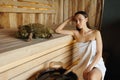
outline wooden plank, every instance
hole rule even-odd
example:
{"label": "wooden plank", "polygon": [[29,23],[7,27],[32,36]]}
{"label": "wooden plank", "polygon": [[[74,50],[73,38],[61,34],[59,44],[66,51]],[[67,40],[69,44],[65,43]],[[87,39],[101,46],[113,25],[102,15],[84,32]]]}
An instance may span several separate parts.
{"label": "wooden plank", "polygon": [[59,6],[60,4],[59,9],[59,14],[60,12],[59,17],[59,22],[62,23],[63,21],[63,0],[58,0],[60,1]]}
{"label": "wooden plank", "polygon": [[35,1],[31,0],[17,0],[21,2],[26,2],[34,4],[38,4],[44,6],[46,6],[47,8],[47,6],[52,9],[56,9],[56,5],[55,7],[56,3],[57,0],[33,0]]}
{"label": "wooden plank", "polygon": [[51,13],[49,13],[48,15],[47,13],[46,25],[50,26],[52,22]]}
{"label": "wooden plank", "polygon": [[44,14],[39,14],[38,18],[38,22],[41,24],[44,24]]}
{"label": "wooden plank", "polygon": [[[45,68],[47,66],[45,64],[48,64],[49,62],[56,61],[60,61],[65,63],[65,66],[71,65],[67,62],[70,62],[65,60],[66,59],[60,59],[57,57],[54,59],[49,61],[44,64],[40,65],[26,72],[22,73],[22,74],[15,77],[10,80],[22,80],[20,79],[24,80],[28,79],[26,80],[33,80],[37,77],[36,76],[40,71],[41,70]],[[42,68],[39,67],[43,66],[42,67]],[[57,60],[57,58],[58,58],[58,59]],[[68,60],[68,59],[67,58],[67,60]],[[31,75],[31,76],[30,77],[30,75]]]}
{"label": "wooden plank", "polygon": [[9,13],[4,13],[0,12],[0,26],[5,28],[9,28],[10,26],[9,17]]}
{"label": "wooden plank", "polygon": [[[64,66],[67,66],[70,65],[70,62],[71,60],[70,60],[70,57],[71,56],[69,52],[68,54],[66,52],[67,56],[62,55],[62,56],[56,57],[46,62],[45,62],[45,64],[43,63],[44,67],[38,70],[38,72],[40,72],[40,70],[45,69],[45,68],[48,68],[48,64],[53,61],[60,61],[63,62]],[[14,78],[12,78],[11,80],[21,80],[21,79],[24,80],[30,78],[33,75],[33,73],[35,73],[35,71],[33,72],[34,68],[26,72],[23,73],[19,75],[14,77]],[[30,73],[28,74],[28,73]],[[30,75],[30,74],[32,74]],[[69,55],[68,55],[69,54]],[[38,66],[37,66],[38,67]],[[37,71],[36,71],[37,72]]]}
{"label": "wooden plank", "polygon": [[30,9],[20,8],[10,8],[0,7],[0,12],[13,12],[22,13],[20,12],[25,13],[55,13],[55,10],[36,10],[32,9],[34,10]]}
{"label": "wooden plank", "polygon": [[77,0],[78,4],[77,9],[78,11],[82,10],[81,7],[81,0]]}
{"label": "wooden plank", "polygon": [[77,13],[77,7],[79,3],[77,3],[77,0],[72,0],[72,14],[73,16],[76,11]]}
{"label": "wooden plank", "polygon": [[[51,14],[52,16],[52,24],[55,24],[55,14]],[[52,27],[53,27],[53,26],[52,25]]]}
{"label": "wooden plank", "polygon": [[23,13],[22,15],[23,19],[23,23],[22,21],[23,25],[25,25],[30,23],[30,16],[29,15],[31,14],[27,13]]}
{"label": "wooden plank", "polygon": [[36,13],[35,16],[35,23],[39,23],[39,13]]}
{"label": "wooden plank", "polygon": [[[71,17],[72,15],[72,2],[73,1],[69,0],[69,7],[68,11],[69,13],[68,17]],[[69,24],[72,24],[72,22],[69,22]]]}
{"label": "wooden plank", "polygon": [[[4,61],[4,63],[0,62],[0,67],[1,65],[0,72],[2,72],[6,70],[11,67],[11,68],[15,66],[19,65],[25,62],[31,60],[29,59],[34,59],[34,58],[44,54],[55,50],[66,45],[70,44],[71,42],[72,37],[70,36],[66,36],[65,38],[65,36],[62,38],[58,38],[56,42],[56,39],[51,40],[49,41],[41,42],[41,43],[30,46],[28,46],[11,51],[5,52],[3,53],[5,54],[1,53],[0,56],[0,61]],[[37,52],[41,52],[41,54],[37,54],[37,55],[30,57],[32,58],[25,59],[25,60],[21,62],[21,60],[18,64],[18,61],[15,65],[15,63],[9,64],[10,63],[17,60],[21,59],[34,54],[35,53],[39,53]],[[22,44],[24,45],[20,45],[23,46],[27,44]],[[55,44],[57,45],[52,45]],[[16,54],[16,58],[15,56]],[[49,46],[50,45],[52,46]]]}
{"label": "wooden plank", "polygon": [[44,17],[44,25],[47,25],[48,16],[45,12]]}
{"label": "wooden plank", "polygon": [[97,4],[96,9],[95,22],[94,24],[96,28],[100,30],[103,16],[103,12],[102,8],[103,10],[104,1],[103,0],[99,0],[95,3]]}
{"label": "wooden plank", "polygon": [[75,5],[74,3],[75,12],[74,13],[78,11],[77,8],[77,7],[79,4],[77,1],[77,0],[74,1]]}
{"label": "wooden plank", "polygon": [[[2,41],[4,44],[0,46],[0,50],[1,50],[15,46],[16,46],[16,44],[20,45],[18,44],[24,42],[21,40],[17,41],[19,40],[9,40],[11,41],[5,40],[7,41]],[[8,39],[9,39],[9,38],[8,37]]]}
{"label": "wooden plank", "polygon": [[22,13],[16,13],[17,15],[17,29],[19,25],[23,25],[23,21],[22,23],[23,20]]}
{"label": "wooden plank", "polygon": [[30,17],[30,23],[35,23],[35,14],[31,14],[29,15]]}
{"label": "wooden plank", "polygon": [[[25,7],[28,8],[26,7],[31,8],[39,8],[52,9],[52,7],[48,5],[47,5],[40,3],[42,4],[36,3],[32,3],[26,2],[12,1],[4,0],[0,0],[0,5],[2,5],[2,7],[6,7],[4,6],[8,7],[6,6],[12,6],[10,7],[15,6],[17,7],[15,8],[19,7],[23,8],[21,7]],[[41,1],[42,0],[40,0],[40,1]]]}
{"label": "wooden plank", "polygon": [[15,29],[17,29],[17,20],[16,13],[9,13],[9,18],[10,24],[10,28]]}
{"label": "wooden plank", "polygon": [[64,11],[64,17],[63,17],[65,21],[68,17],[69,11],[68,12],[69,1],[68,0],[64,0],[64,6],[63,4],[64,8],[63,7]]}
{"label": "wooden plank", "polygon": [[[0,3],[0,5],[3,5],[0,7],[0,11],[3,12],[27,12],[31,13],[29,12],[33,13],[37,13],[44,12],[42,13],[47,12],[51,11],[50,12],[50,14],[52,10],[53,14],[55,12],[53,8],[53,7],[47,5],[41,4],[36,4],[25,2],[20,2],[8,0],[1,0]],[[16,7],[12,7],[12,6],[16,6]],[[11,7],[9,6],[12,5]],[[54,4],[53,3],[53,5],[54,5]],[[7,8],[7,6],[8,6],[8,7]],[[19,7],[17,7],[17,6],[18,6]],[[31,6],[32,6],[32,7],[31,8]]]}
{"label": "wooden plank", "polygon": [[59,20],[59,0],[55,0],[55,4],[56,2],[55,7],[56,7],[55,14],[56,12],[55,17],[55,24],[59,24],[58,20],[59,22],[58,18]]}
{"label": "wooden plank", "polygon": [[96,9],[97,11],[97,5],[93,5],[93,4],[97,4],[97,1],[95,0],[90,0],[92,1],[88,4],[90,4],[89,7],[89,11],[88,15],[90,20],[89,21],[90,25],[89,23],[90,26],[94,26],[95,24],[96,12],[97,14]]}
{"label": "wooden plank", "polygon": [[49,1],[48,3],[49,0],[33,0],[35,1],[31,0],[18,0],[21,1],[32,2],[36,2],[44,4],[49,4]]}
{"label": "wooden plank", "polygon": [[[4,75],[5,73],[9,75],[7,76],[8,78],[8,79],[17,75],[21,74],[22,73],[23,75],[24,72],[29,70],[35,67],[36,66],[46,62],[46,61],[50,61],[50,60],[55,58],[58,60],[62,59],[70,55],[71,55],[71,51],[68,50],[72,48],[72,46],[66,46],[68,47],[64,47],[60,49],[55,51],[42,56],[39,56],[27,62],[22,64],[23,65],[18,65],[18,66],[12,69],[5,72]],[[57,56],[59,58],[56,58]],[[22,58],[21,62],[23,60]],[[19,61],[18,62],[19,64]]]}

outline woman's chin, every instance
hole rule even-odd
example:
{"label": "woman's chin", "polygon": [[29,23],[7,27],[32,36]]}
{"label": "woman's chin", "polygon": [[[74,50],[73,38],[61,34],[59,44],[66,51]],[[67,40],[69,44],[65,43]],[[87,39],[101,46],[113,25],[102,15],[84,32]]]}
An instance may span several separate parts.
{"label": "woman's chin", "polygon": [[79,29],[84,29],[81,27],[79,27]]}

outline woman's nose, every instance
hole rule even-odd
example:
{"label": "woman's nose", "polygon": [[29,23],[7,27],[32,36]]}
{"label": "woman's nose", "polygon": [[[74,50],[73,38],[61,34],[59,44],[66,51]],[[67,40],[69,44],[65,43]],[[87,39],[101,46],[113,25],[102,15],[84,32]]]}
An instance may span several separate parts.
{"label": "woman's nose", "polygon": [[77,21],[76,24],[80,24],[80,21]]}

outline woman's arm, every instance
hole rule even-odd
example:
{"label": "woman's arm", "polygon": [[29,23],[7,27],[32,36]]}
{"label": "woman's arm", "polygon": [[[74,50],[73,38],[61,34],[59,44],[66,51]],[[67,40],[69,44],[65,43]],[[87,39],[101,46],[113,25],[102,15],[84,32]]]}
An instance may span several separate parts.
{"label": "woman's arm", "polygon": [[102,40],[100,31],[97,30],[95,33],[96,43],[96,54],[94,58],[92,63],[88,66],[90,72],[91,68],[92,70],[93,68],[100,59],[102,56],[102,49],[103,45],[102,44]]}
{"label": "woman's arm", "polygon": [[96,45],[97,51],[95,56],[92,62],[85,70],[83,74],[83,76],[86,76],[88,72],[89,72],[93,69],[96,64],[100,59],[102,56],[102,41],[100,31],[96,31],[95,33]]}
{"label": "woman's arm", "polygon": [[66,30],[62,29],[68,24],[68,22],[72,21],[72,17],[70,18],[69,18],[66,20],[56,28],[55,32],[58,33],[63,34],[67,34],[74,35],[74,30]]}
{"label": "woman's arm", "polygon": [[102,56],[102,48],[103,48],[101,35],[100,31],[97,30],[96,33],[96,54],[93,61],[91,65],[92,65],[93,68],[95,64],[99,61]]}

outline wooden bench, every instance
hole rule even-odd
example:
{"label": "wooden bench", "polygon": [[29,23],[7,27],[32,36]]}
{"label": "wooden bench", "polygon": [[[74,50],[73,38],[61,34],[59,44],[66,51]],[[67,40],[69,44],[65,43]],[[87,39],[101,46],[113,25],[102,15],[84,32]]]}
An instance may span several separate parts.
{"label": "wooden bench", "polygon": [[40,70],[48,67],[49,62],[54,61],[60,61],[64,63],[65,64],[64,67],[68,67],[72,62],[72,43],[73,39],[72,36],[68,35],[53,34],[53,37],[49,39],[34,39],[33,41],[29,42],[27,42],[23,40],[15,38],[15,30],[5,29],[1,29],[0,32],[0,80],[24,80],[28,79],[38,71]]}

